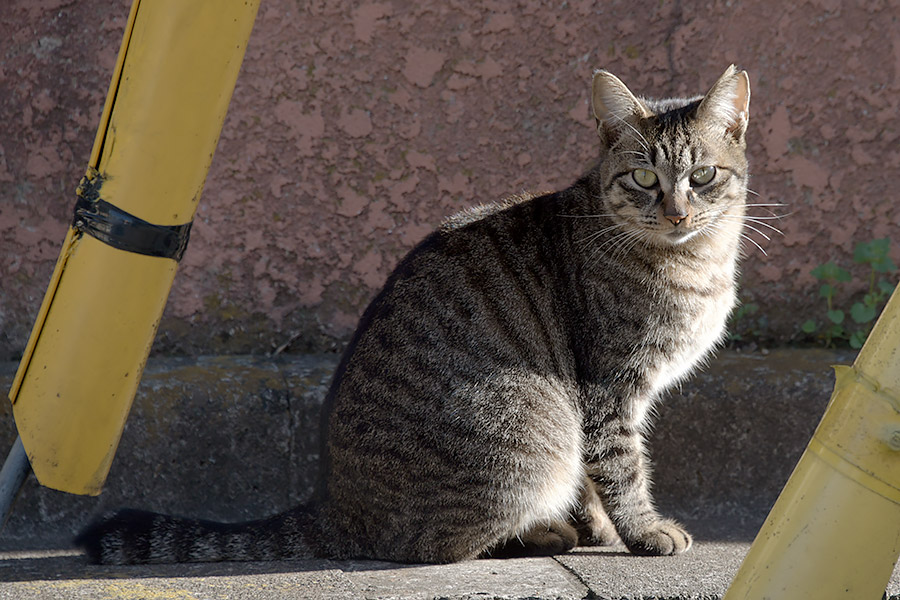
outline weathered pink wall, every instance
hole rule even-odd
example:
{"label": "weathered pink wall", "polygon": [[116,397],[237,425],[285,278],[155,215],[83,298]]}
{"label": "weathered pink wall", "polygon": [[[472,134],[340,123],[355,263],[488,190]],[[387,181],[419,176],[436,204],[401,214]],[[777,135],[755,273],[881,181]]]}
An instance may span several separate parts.
{"label": "weathered pink wall", "polygon": [[[160,331],[156,350],[171,352],[267,352],[293,338],[291,349],[325,349],[346,339],[362,309],[402,254],[446,216],[464,207],[523,190],[545,190],[569,185],[591,162],[596,150],[587,101],[592,68],[610,68],[639,93],[662,95],[702,93],[732,61],[749,70],[752,84],[750,152],[759,201],[788,203],[791,216],[778,224],[786,236],[762,241],[768,257],[749,245],[743,275],[744,297],[759,303],[777,338],[788,340],[809,308],[819,302],[809,268],[833,257],[849,265],[853,243],[890,235],[894,240],[893,257],[900,260],[900,144],[900,38],[898,1],[844,2],[833,0],[689,3],[676,1],[552,2],[391,1],[355,2],[264,0],[185,256]],[[0,358],[15,358],[25,344],[71,214],[75,187],[86,163],[130,3],[101,0],[13,0],[0,16]]]}

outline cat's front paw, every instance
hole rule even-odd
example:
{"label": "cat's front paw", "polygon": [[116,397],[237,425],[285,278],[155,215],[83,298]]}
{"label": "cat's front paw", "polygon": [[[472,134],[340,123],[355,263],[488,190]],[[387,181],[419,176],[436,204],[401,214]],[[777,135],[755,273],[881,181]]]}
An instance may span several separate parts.
{"label": "cat's front paw", "polygon": [[632,538],[624,540],[627,546],[632,553],[645,556],[658,556],[679,554],[688,550],[692,544],[692,537],[682,526],[671,520],[661,520],[655,522]]}

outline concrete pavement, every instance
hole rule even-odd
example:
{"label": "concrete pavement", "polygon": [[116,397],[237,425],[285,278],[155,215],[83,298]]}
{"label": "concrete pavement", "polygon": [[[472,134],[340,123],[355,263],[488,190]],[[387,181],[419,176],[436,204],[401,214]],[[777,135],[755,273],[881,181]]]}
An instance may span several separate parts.
{"label": "concrete pavement", "polygon": [[[636,558],[622,547],[581,549],[555,558],[474,561],[445,566],[412,566],[370,561],[306,561],[138,567],[101,567],[90,565],[67,545],[73,534],[100,511],[126,506],[221,520],[241,520],[274,513],[304,500],[316,475],[319,407],[338,357],[330,356],[164,358],[149,362],[104,493],[95,499],[48,491],[29,479],[0,540],[0,600],[29,598],[228,599],[310,598],[485,599],[497,598],[720,599],[756,532],[816,426],[832,389],[831,364],[852,362],[851,353],[783,350],[764,355],[723,352],[707,369],[665,400],[651,440],[657,503],[665,514],[681,519],[695,536],[695,547],[682,557]],[[8,405],[0,409],[0,448],[9,448],[15,433]],[[8,387],[16,365],[0,364],[0,387]],[[900,599],[900,579],[895,571],[887,597]]]}
{"label": "concrete pavement", "polygon": [[[517,600],[521,599],[598,600],[714,600],[722,597],[748,549],[748,542],[699,541],[687,554],[674,557],[635,557],[620,546],[605,548],[581,548],[569,554],[550,558],[469,561],[450,565],[402,565],[372,561],[288,561],[282,562],[104,567],[85,564],[85,558],[73,552],[25,552],[0,554],[0,598],[7,600],[130,599],[225,600],[366,600]],[[900,578],[896,571],[886,593],[890,600],[900,599]]]}

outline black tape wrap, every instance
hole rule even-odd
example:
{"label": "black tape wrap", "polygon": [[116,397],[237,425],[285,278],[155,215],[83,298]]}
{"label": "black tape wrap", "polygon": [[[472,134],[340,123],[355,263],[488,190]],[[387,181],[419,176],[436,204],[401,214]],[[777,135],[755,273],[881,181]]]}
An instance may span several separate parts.
{"label": "black tape wrap", "polygon": [[92,174],[84,177],[78,187],[73,227],[81,233],[85,233],[115,248],[144,255],[168,258],[180,261],[187,246],[192,222],[176,226],[155,225],[126,212],[100,198],[99,191],[103,181],[100,174]]}

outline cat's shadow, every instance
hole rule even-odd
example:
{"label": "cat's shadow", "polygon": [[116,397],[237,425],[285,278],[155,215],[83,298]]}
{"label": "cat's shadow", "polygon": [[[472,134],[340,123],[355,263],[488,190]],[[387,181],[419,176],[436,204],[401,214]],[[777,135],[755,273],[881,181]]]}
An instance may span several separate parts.
{"label": "cat's shadow", "polygon": [[[9,552],[0,559],[0,583],[51,580],[113,580],[168,578],[203,578],[290,573],[342,571],[349,572],[447,568],[447,565],[406,564],[381,561],[358,560],[336,561],[324,559],[203,563],[135,565],[123,566],[97,565],[89,563],[86,556],[77,550],[42,552]],[[584,556],[593,558],[634,556],[624,549],[585,547],[572,552],[568,556]],[[474,561],[484,563],[517,561],[540,560],[535,558],[481,559]]]}
{"label": "cat's shadow", "polygon": [[[76,550],[62,552],[55,552],[45,556],[41,553],[19,552],[6,554],[0,561],[0,583],[5,582],[51,580],[84,580],[172,578],[196,578],[307,572],[340,570],[341,563],[322,559],[302,560],[169,564],[136,565],[116,566],[91,564],[85,555]],[[397,568],[406,565],[392,565]]]}

